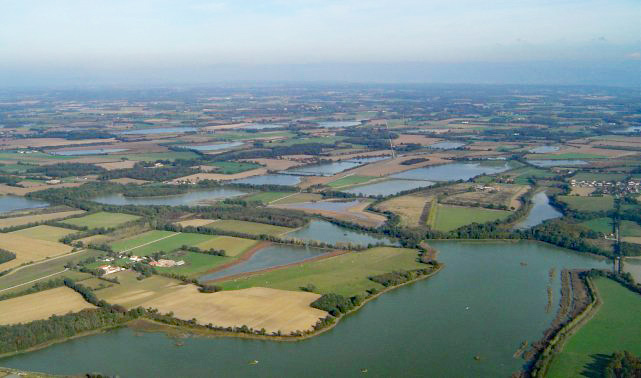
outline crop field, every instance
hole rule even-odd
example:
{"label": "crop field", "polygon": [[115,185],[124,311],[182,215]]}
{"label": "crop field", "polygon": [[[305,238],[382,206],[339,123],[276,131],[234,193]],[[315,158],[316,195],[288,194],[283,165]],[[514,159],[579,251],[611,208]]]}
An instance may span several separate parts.
{"label": "crop field", "polygon": [[292,231],[292,229],[287,227],[276,226],[268,224],[236,220],[220,220],[207,225],[208,228],[225,231],[231,231],[254,235],[259,235],[263,234],[270,235],[280,235]]}
{"label": "crop field", "polygon": [[196,218],[198,219],[193,219],[182,221],[176,222],[176,224],[181,226],[182,227],[199,227],[207,225],[215,221],[216,220],[208,219],[204,219]]}
{"label": "crop field", "polygon": [[66,211],[50,213],[27,215],[14,217],[0,218],[0,229],[10,227],[24,225],[52,220],[60,219],[84,213],[84,210],[72,210],[70,211]]}
{"label": "crop field", "polygon": [[76,226],[86,226],[91,229],[100,228],[115,228],[125,223],[139,219],[139,216],[120,213],[99,212],[81,217],[65,220],[64,223]]}
{"label": "crop field", "polygon": [[383,286],[368,279],[369,276],[391,272],[395,270],[408,270],[424,268],[426,265],[417,262],[417,251],[408,249],[385,247],[378,247],[359,252],[354,252],[305,263],[298,265],[217,283],[227,290],[232,290],[260,286],[286,290],[298,290],[308,284],[313,284],[319,293],[336,293],[348,296],[360,294],[371,288],[383,289]]}
{"label": "crop field", "polygon": [[322,199],[322,197],[320,194],[312,193],[297,193],[281,199],[275,201],[272,203],[285,204],[291,204],[296,203],[307,202],[318,201]]}
{"label": "crop field", "polygon": [[606,211],[612,209],[614,205],[613,197],[608,195],[596,197],[574,196],[558,196],[557,198],[561,201],[567,204],[573,210],[590,212],[591,211]]}
{"label": "crop field", "polygon": [[24,263],[46,259],[46,258],[61,255],[70,252],[72,247],[61,243],[35,239],[20,235],[12,234],[0,233],[0,248],[7,250],[16,254],[16,258],[0,265],[0,271],[5,270],[19,266]]}
{"label": "crop field", "polygon": [[106,301],[112,304],[119,304],[129,308],[136,307],[142,305],[147,301],[151,299],[165,294],[169,291],[170,293],[177,288],[184,285],[179,281],[158,275],[154,275],[142,280],[137,279],[138,274],[132,271],[123,271],[110,275],[110,277],[118,277],[119,284],[100,290],[95,293],[98,298]]}
{"label": "crop field", "polygon": [[584,172],[580,172],[570,178],[579,181],[619,181],[625,179],[626,174],[620,173],[598,173]]}
{"label": "crop field", "polygon": [[603,303],[594,316],[573,335],[569,337],[560,354],[553,359],[547,377],[566,377],[583,376],[585,372],[590,372],[603,368],[603,355],[608,356],[617,351],[627,350],[638,356],[641,355],[641,313],[641,296],[627,289],[616,282],[606,278],[596,278],[594,282],[599,296]]}
{"label": "crop field", "polygon": [[192,233],[177,233],[166,231],[153,230],[138,236],[112,243],[111,245],[115,252],[128,252],[140,256],[146,256],[160,251],[169,252],[177,249],[184,245],[193,246],[213,238],[214,236]]}
{"label": "crop field", "polygon": [[227,257],[215,256],[202,253],[183,251],[177,251],[166,256],[165,258],[176,261],[185,260],[185,265],[168,268],[158,267],[155,268],[160,272],[165,272],[178,274],[187,276],[191,278],[195,278],[218,266],[229,262],[233,260],[233,258]]}
{"label": "crop field", "polygon": [[204,250],[213,248],[220,250],[225,250],[227,256],[231,256],[232,257],[240,255],[249,249],[255,246],[259,241],[248,239],[229,236],[216,236],[195,246]]}
{"label": "crop field", "polygon": [[253,163],[243,162],[215,162],[210,164],[212,166],[216,168],[216,172],[224,174],[234,174],[243,172],[262,167],[261,165]]}
{"label": "crop field", "polygon": [[270,203],[278,200],[286,196],[294,194],[293,192],[258,192],[260,193],[255,193],[248,196],[244,197],[245,200],[250,201],[259,201],[265,204],[269,204]]}
{"label": "crop field", "polygon": [[250,177],[254,176],[261,175],[268,173],[266,168],[258,168],[257,169],[249,170],[238,173],[233,174],[211,173],[198,173],[191,175],[185,176],[174,180],[174,182],[180,182],[184,181],[197,182],[204,180],[228,181]]}
{"label": "crop field", "polygon": [[128,160],[139,161],[148,161],[152,162],[158,160],[165,160],[174,161],[180,159],[188,160],[191,159],[195,159],[199,157],[199,155],[193,152],[189,151],[171,151],[165,152],[135,154],[119,155],[113,155],[112,157],[119,159],[123,157],[127,158]]}
{"label": "crop field", "polygon": [[61,287],[0,301],[0,324],[3,325],[19,323],[27,323],[36,320],[46,319],[53,315],[63,315],[70,312],[76,312],[81,310],[96,307],[85,301],[80,294],[69,288],[65,287]]}
{"label": "crop field", "polygon": [[487,191],[483,190],[473,191],[467,191],[450,195],[449,195],[439,202],[450,204],[465,206],[474,206],[475,204],[488,205],[503,205],[509,208],[512,207],[516,208],[520,207],[520,202],[517,198],[521,196],[527,191],[529,187],[521,185],[492,184],[491,187],[497,190],[495,191]]}
{"label": "crop field", "polygon": [[9,234],[19,235],[40,240],[55,242],[66,236],[77,232],[77,231],[70,229],[63,228],[46,225],[40,225],[38,226],[32,227],[12,232]]}
{"label": "crop field", "polygon": [[[580,223],[580,224],[593,230],[599,232],[606,234],[612,233],[612,222],[611,218],[604,217],[593,219]],[[641,226],[635,222],[631,221],[623,220],[620,224],[620,232],[622,237],[637,237],[641,236]]]}
{"label": "crop field", "polygon": [[329,187],[336,188],[348,186],[353,185],[362,184],[372,180],[375,177],[367,176],[349,175],[327,184]]}
{"label": "crop field", "polygon": [[482,208],[464,207],[443,205],[439,204],[437,209],[435,223],[433,227],[437,230],[444,231],[450,231],[471,223],[484,223],[505,218],[510,215],[510,211],[498,210],[494,210]]}
{"label": "crop field", "polygon": [[419,194],[411,194],[390,199],[381,203],[377,207],[378,209],[384,211],[389,211],[400,216],[402,225],[408,227],[417,227],[422,225],[420,219],[423,211],[426,204],[432,200],[432,196],[426,196]]}

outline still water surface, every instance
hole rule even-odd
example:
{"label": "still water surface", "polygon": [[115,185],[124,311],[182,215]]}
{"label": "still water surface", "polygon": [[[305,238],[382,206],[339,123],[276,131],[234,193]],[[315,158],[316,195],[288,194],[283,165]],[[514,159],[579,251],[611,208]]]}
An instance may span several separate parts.
{"label": "still water surface", "polygon": [[546,220],[561,217],[564,215],[560,212],[549,203],[549,199],[545,192],[538,192],[532,199],[533,204],[531,209],[526,218],[515,225],[515,228],[520,229],[526,229],[538,225]]}
{"label": "still water surface", "polygon": [[30,199],[23,197],[8,195],[2,195],[0,198],[0,213],[9,212],[16,210],[38,208],[47,207],[48,203],[43,201]]}
{"label": "still water surface", "polygon": [[113,205],[167,205],[171,206],[190,205],[197,205],[206,201],[224,199],[246,194],[246,192],[238,190],[221,188],[215,189],[196,191],[192,191],[176,195],[152,197],[127,197],[121,194],[112,194],[93,198],[92,201],[104,204]]}

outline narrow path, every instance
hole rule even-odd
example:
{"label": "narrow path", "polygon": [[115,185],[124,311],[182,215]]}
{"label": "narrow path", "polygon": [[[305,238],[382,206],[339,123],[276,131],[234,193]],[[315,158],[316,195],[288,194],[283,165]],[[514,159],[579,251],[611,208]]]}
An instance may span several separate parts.
{"label": "narrow path", "polygon": [[38,281],[57,275],[65,272],[69,270],[69,268],[65,268],[64,270],[42,277],[26,282],[21,284],[15,285],[11,287],[0,290],[0,292],[7,291],[5,290],[10,290],[14,288],[22,286]]}
{"label": "narrow path", "polygon": [[148,242],[122,251],[116,251],[119,253],[123,253],[128,252],[135,249],[152,244],[165,239],[181,234],[181,232],[176,232],[178,233],[171,234],[153,241]]}
{"label": "narrow path", "polygon": [[274,203],[282,200],[293,196],[299,194],[303,192],[301,191],[299,191],[281,198],[274,200],[268,203],[268,204],[272,204]]}

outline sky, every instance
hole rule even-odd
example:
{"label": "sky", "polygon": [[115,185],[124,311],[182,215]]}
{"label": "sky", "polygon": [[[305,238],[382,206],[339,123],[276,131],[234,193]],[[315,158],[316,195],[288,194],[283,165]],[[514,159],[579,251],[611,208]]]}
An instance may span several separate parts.
{"label": "sky", "polygon": [[[500,82],[527,80],[523,75],[534,75],[538,81],[563,81],[575,66],[577,79],[591,77],[606,84],[621,85],[641,82],[641,0],[228,0],[0,0],[0,79],[13,84],[42,81],[124,80],[213,81],[229,79],[272,80],[290,79],[377,81],[454,81],[461,78],[472,81],[494,80]],[[507,72],[501,80],[500,71]]]}

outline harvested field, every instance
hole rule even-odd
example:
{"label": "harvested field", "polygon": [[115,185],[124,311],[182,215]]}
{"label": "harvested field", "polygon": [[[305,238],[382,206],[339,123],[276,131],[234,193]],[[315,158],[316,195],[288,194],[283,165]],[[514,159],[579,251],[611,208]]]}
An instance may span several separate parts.
{"label": "harvested field", "polygon": [[208,219],[204,219],[196,218],[198,219],[193,219],[182,221],[181,221],[174,223],[182,227],[199,227],[207,225],[215,221],[216,220]]}
{"label": "harvested field", "polygon": [[279,171],[284,170],[302,165],[302,163],[296,161],[281,159],[259,158],[261,159],[241,159],[240,161],[256,163],[265,166],[268,170],[275,171]]}
{"label": "harvested field", "polygon": [[63,188],[78,187],[84,184],[84,182],[74,182],[70,183],[64,183],[52,185],[44,184],[36,185],[24,188],[19,187],[15,187],[4,184],[0,184],[0,195],[5,195],[9,194],[14,195],[23,196],[29,193],[46,189],[53,188]]}
{"label": "harvested field", "polygon": [[108,180],[111,182],[123,184],[130,184],[141,185],[149,182],[150,181],[136,179],[130,178],[116,178],[118,179],[114,179]]}
{"label": "harvested field", "polygon": [[66,236],[77,232],[77,231],[70,229],[63,228],[46,225],[41,225],[32,227],[8,233],[14,235],[19,235],[40,240],[55,242],[57,242],[62,238]]}
{"label": "harvested field", "polygon": [[422,146],[427,146],[443,141],[443,139],[427,137],[428,136],[422,135],[400,134],[398,138],[392,140],[393,144],[397,146],[408,144],[418,144]]}
{"label": "harvested field", "polygon": [[[379,177],[401,172],[407,170],[432,165],[442,164],[451,162],[445,158],[452,155],[449,154],[441,153],[428,154],[430,155],[421,154],[407,155],[393,159],[389,159],[365,165],[349,171],[355,175],[368,176],[372,176]],[[410,165],[402,165],[401,162],[418,158],[426,158],[430,160]]]}
{"label": "harvested field", "polygon": [[103,168],[107,170],[126,169],[133,168],[134,164],[135,166],[136,161],[130,160],[124,160],[126,161],[108,162],[95,164],[98,166]]}
{"label": "harvested field", "polygon": [[245,178],[254,176],[258,175],[262,175],[267,173],[267,168],[260,168],[233,174],[227,174],[205,173],[199,173],[183,177],[173,180],[174,183],[185,182],[198,182],[204,180],[227,181]]}
{"label": "harvested field", "polygon": [[320,194],[312,193],[296,193],[291,195],[277,200],[272,202],[272,204],[278,203],[280,205],[297,203],[306,202],[313,202],[322,200],[322,196]]}
{"label": "harvested field", "polygon": [[572,187],[570,194],[571,195],[584,196],[588,196],[596,190],[596,188],[594,187],[582,187],[574,186],[576,187]]}
{"label": "harvested field", "polygon": [[483,205],[502,205],[508,208],[513,207],[517,209],[521,206],[521,202],[517,199],[524,194],[529,188],[528,186],[516,185],[512,185],[490,184],[496,190],[474,190],[474,185],[470,185],[468,190],[473,190],[450,195],[439,201],[445,204],[450,204],[464,206],[473,206],[478,204]]}
{"label": "harvested field", "polygon": [[432,197],[419,194],[412,194],[393,198],[377,205],[377,209],[381,211],[388,211],[398,215],[401,219],[401,224],[406,227],[416,227],[424,225],[421,221],[421,216],[427,203],[432,201]]}
{"label": "harvested field", "polygon": [[139,216],[121,213],[97,212],[99,213],[90,214],[82,217],[69,219],[62,222],[63,223],[78,226],[85,226],[91,229],[100,228],[114,228],[126,223],[140,219]]}
{"label": "harvested field", "polygon": [[61,287],[0,301],[0,324],[4,325],[20,323],[27,323],[36,320],[46,319],[53,315],[62,315],[72,312],[76,312],[84,309],[95,308],[93,305],[85,301],[80,294],[67,287]]}
{"label": "harvested field", "polygon": [[4,218],[0,218],[0,229],[10,227],[23,225],[40,222],[44,222],[49,220],[53,220],[60,219],[84,213],[84,210],[72,210],[70,211],[55,212],[53,213],[37,214],[21,216]]}
{"label": "harvested field", "polygon": [[242,254],[259,243],[257,240],[241,238],[229,236],[216,236],[214,238],[198,244],[195,246],[204,250],[212,248],[220,250],[225,250],[227,256],[234,257]]}
{"label": "harvested field", "polygon": [[93,139],[73,140],[69,140],[61,138],[42,138],[16,139],[2,138],[0,141],[0,147],[6,149],[17,149],[34,148],[58,146],[78,145],[87,144],[105,144],[117,142],[114,138],[108,139]]}
{"label": "harvested field", "polygon": [[236,220],[218,220],[208,225],[207,228],[225,231],[236,232],[253,235],[261,235],[263,234],[277,236],[292,231],[293,229],[288,227],[284,227],[261,223]]}
{"label": "harvested field", "polygon": [[46,258],[61,255],[72,251],[72,247],[61,243],[35,239],[15,234],[0,233],[0,248],[10,251],[16,254],[16,258],[3,264],[0,264],[0,271],[5,270],[19,266],[24,263],[46,259]]}

